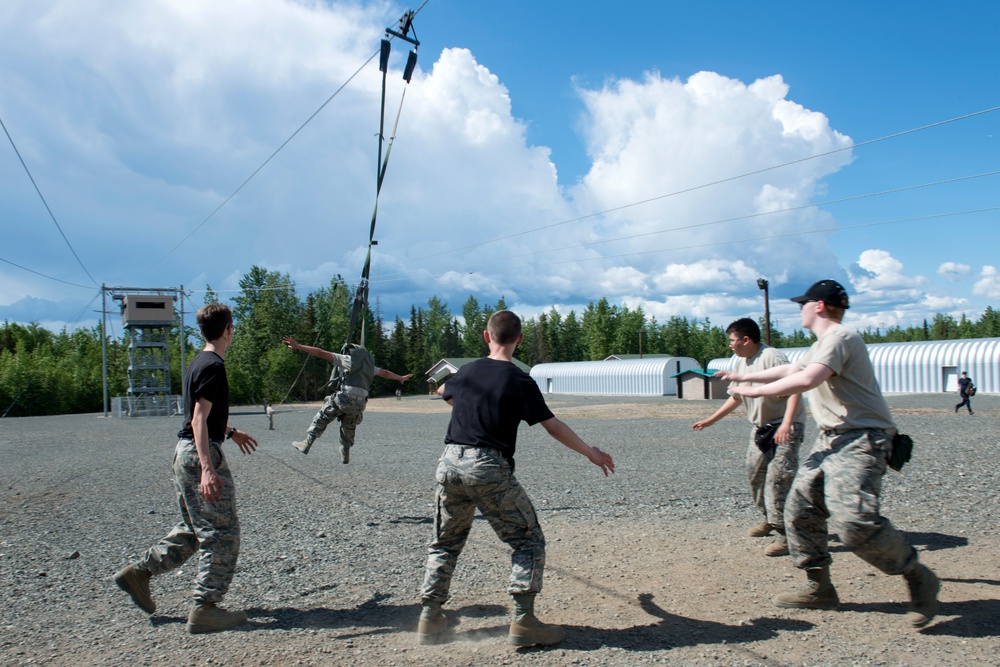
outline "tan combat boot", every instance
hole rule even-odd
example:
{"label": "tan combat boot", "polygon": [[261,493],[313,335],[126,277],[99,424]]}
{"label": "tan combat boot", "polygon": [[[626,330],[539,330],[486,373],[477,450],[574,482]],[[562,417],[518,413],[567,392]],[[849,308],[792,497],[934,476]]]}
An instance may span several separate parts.
{"label": "tan combat boot", "polygon": [[148,614],[153,614],[157,608],[151,596],[149,584],[151,577],[150,571],[137,569],[130,565],[120,570],[113,579],[120,589],[130,595],[133,602]]}
{"label": "tan combat boot", "polygon": [[247,614],[242,611],[227,611],[217,607],[215,603],[207,602],[201,602],[194,605],[188,616],[187,631],[191,634],[206,633],[225,630],[239,625],[247,621]]}
{"label": "tan combat boot", "polygon": [[789,551],[786,536],[780,533],[774,538],[773,542],[766,547],[764,552],[766,556],[773,557],[778,557],[788,555]]}
{"label": "tan combat boot", "polygon": [[565,633],[561,626],[542,622],[532,613],[515,618],[511,623],[508,638],[508,643],[514,646],[523,647],[538,645],[553,645],[562,641]]}
{"label": "tan combat boot", "polygon": [[940,582],[937,576],[928,568],[919,562],[903,573],[908,585],[911,599],[907,615],[907,619],[914,628],[921,628],[927,625],[936,615],[938,603],[937,597],[940,589]]}
{"label": "tan combat boot", "polygon": [[752,527],[748,530],[748,535],[752,537],[766,537],[772,532],[773,526],[766,521],[764,521]]}
{"label": "tan combat boot", "polygon": [[508,643],[514,646],[523,647],[539,645],[552,645],[560,642],[564,637],[564,631],[561,626],[546,624],[540,621],[534,614],[534,606],[535,594],[519,594],[513,596],[514,604],[514,618],[509,627]]}
{"label": "tan combat boot", "polygon": [[306,440],[302,441],[293,441],[292,446],[299,450],[303,454],[308,454],[311,447],[314,441],[310,435]]}
{"label": "tan combat boot", "polygon": [[423,600],[421,613],[417,632],[419,645],[433,645],[444,643],[447,639],[448,628],[446,615],[441,611],[441,602],[433,600]]}
{"label": "tan combat boot", "polygon": [[837,593],[830,580],[829,567],[805,570],[809,581],[805,587],[780,594],[773,600],[776,606],[783,608],[833,610],[838,609],[840,602]]}

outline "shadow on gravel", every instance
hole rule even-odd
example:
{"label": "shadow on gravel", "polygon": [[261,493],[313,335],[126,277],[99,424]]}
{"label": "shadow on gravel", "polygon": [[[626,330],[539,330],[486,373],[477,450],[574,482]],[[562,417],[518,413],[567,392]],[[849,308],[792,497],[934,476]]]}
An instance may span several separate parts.
{"label": "shadow on gravel", "polygon": [[744,625],[729,625],[722,623],[693,619],[669,613],[654,603],[652,594],[640,594],[638,599],[642,609],[647,613],[662,620],[653,624],[615,630],[583,626],[566,625],[566,641],[554,647],[535,647],[519,649],[519,652],[537,652],[555,648],[591,651],[611,647],[634,651],[657,651],[688,646],[716,644],[736,644],[774,639],[782,631],[796,631],[803,632],[813,629],[814,625],[810,622],[776,618],[757,618]]}
{"label": "shadow on gravel", "polygon": [[903,532],[903,534],[911,545],[916,546],[923,545],[927,551],[931,551],[968,546],[969,541],[967,537],[950,535],[938,533],[914,532]]}
{"label": "shadow on gravel", "polygon": [[[940,602],[937,618],[919,632],[926,634],[971,638],[980,638],[1000,636],[1000,600],[971,600],[962,602]],[[906,628],[905,614],[908,606],[904,603],[877,603],[855,604],[846,603],[841,605],[840,612],[879,613],[897,617],[899,621],[893,620],[886,621]]]}
{"label": "shadow on gravel", "polygon": [[[400,632],[415,632],[421,606],[417,603],[402,605],[382,605],[383,601],[392,597],[388,594],[376,594],[369,600],[353,608],[335,609],[325,608],[299,609],[288,607],[269,609],[260,607],[248,609],[249,623],[237,629],[244,631],[334,628],[352,629],[356,631],[339,635],[340,639]],[[506,607],[495,605],[472,605],[447,612],[452,622],[463,617],[477,617],[506,616]],[[455,632],[455,639],[478,639],[495,636],[489,629],[466,633]],[[502,629],[504,636],[508,630],[506,624]]]}

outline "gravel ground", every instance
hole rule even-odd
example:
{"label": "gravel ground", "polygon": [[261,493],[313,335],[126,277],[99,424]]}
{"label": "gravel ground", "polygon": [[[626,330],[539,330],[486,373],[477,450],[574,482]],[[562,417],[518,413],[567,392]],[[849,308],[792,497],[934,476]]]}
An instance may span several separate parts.
{"label": "gravel ground", "polygon": [[372,400],[350,465],[340,465],[332,432],[305,457],[288,445],[308,426],[315,406],[280,406],[272,432],[262,414],[236,408],[230,421],[259,438],[262,447],[248,458],[229,442],[226,448],[236,479],[243,538],[239,567],[225,606],[248,611],[251,622],[232,632],[190,637],[184,630],[195,563],[152,581],[158,613],[145,616],[111,582],[114,572],[154,543],[178,520],[169,467],[178,418],[116,420],[88,415],[0,420],[0,663],[7,665],[646,665],[1000,665],[1000,619],[997,508],[1000,396],[976,396],[974,416],[953,414],[953,395],[889,396],[898,424],[916,440],[915,459],[900,473],[886,474],[883,511],[900,527],[943,581],[940,616],[920,633],[905,625],[907,593],[902,579],[879,574],[834,542],[833,576],[844,604],[839,612],[779,610],[770,603],[774,594],[803,579],[786,558],[769,560],[761,552],[768,541],[746,537],[746,528],[756,522],[742,470],[748,424],[736,415],[699,434],[689,425],[718,408],[719,401],[681,401],[671,398],[551,397],[549,405],[587,440],[613,453],[619,472],[606,480],[589,462],[547,438],[542,428],[521,429],[517,473],[536,505],[549,543],[545,590],[537,602],[541,618],[566,625],[568,638],[556,648],[515,650],[506,645],[508,552],[479,519],[455,575],[449,614],[455,624],[455,642],[426,648],[415,644],[419,586],[432,515],[433,473],[448,418],[448,405],[426,397]]}

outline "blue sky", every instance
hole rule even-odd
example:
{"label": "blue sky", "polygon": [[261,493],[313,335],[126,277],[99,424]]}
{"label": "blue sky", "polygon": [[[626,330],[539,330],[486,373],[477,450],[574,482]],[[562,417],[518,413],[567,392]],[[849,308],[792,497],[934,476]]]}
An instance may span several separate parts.
{"label": "blue sky", "polygon": [[[848,323],[858,327],[915,324],[937,312],[977,317],[987,305],[1000,306],[998,231],[1000,164],[1000,110],[1000,90],[995,45],[1000,5],[983,1],[943,9],[939,3],[652,3],[481,2],[429,0],[415,19],[420,64],[406,93],[381,199],[372,270],[372,294],[389,320],[436,295],[457,311],[470,294],[485,304],[503,298],[522,315],[582,308],[601,297],[643,309],[661,322],[674,315],[726,322],[763,311],[757,276],[770,280],[773,316],[785,330],[798,326],[797,308],[786,300],[819,278],[838,278],[854,297]],[[115,286],[188,288],[199,306],[206,283],[229,299],[252,264],[289,273],[305,292],[340,274],[354,281],[361,271],[374,195],[380,76],[372,61],[218,212],[205,220],[374,53],[386,27],[394,25],[407,5],[244,0],[219,3],[171,0],[7,0],[0,9],[0,116],[74,251],[63,240],[5,136],[0,136],[0,318],[57,328],[97,323],[97,282]],[[399,107],[406,48],[395,42],[387,95],[387,135]]]}

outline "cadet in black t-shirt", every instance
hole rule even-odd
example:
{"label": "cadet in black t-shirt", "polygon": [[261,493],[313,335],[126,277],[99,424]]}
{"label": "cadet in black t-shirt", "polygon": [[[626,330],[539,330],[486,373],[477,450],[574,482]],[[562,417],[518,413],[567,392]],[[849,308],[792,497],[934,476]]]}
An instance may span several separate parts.
{"label": "cadet in black t-shirt", "polygon": [[477,507],[501,539],[512,547],[512,571],[508,590],[514,601],[514,618],[509,628],[508,642],[516,646],[547,645],[560,642],[564,635],[561,626],[544,624],[534,615],[534,599],[541,590],[545,556],[545,540],[529,497],[513,475],[517,428],[522,420],[531,425],[540,423],[553,438],[586,457],[606,474],[615,470],[611,455],[589,445],[549,410],[536,383],[512,363],[513,352],[523,339],[520,319],[509,311],[497,311],[491,316],[484,336],[491,355],[468,364],[437,391],[453,408],[445,441],[446,446],[436,471],[435,536],[430,546],[422,589],[422,607],[417,636],[421,644],[438,644],[446,638],[447,622],[440,605],[448,599],[452,573],[471,529],[474,514]]}
{"label": "cadet in black t-shirt", "polygon": [[228,425],[229,393],[224,357],[233,335],[232,313],[227,305],[207,304],[197,312],[197,320],[206,345],[187,368],[184,376],[185,396],[185,421],[179,432],[173,463],[174,480],[183,519],[138,561],[122,569],[115,577],[116,584],[131,596],[134,603],[150,615],[157,609],[149,588],[150,577],[169,572],[197,554],[198,569],[194,591],[194,604],[189,614],[187,628],[192,634],[228,629],[247,621],[247,613],[226,611],[217,606],[228,590],[234,574],[240,543],[240,528],[236,510],[234,481],[221,447],[223,439],[231,438],[246,455],[255,451],[258,443],[253,437]]}

